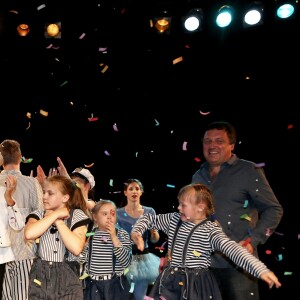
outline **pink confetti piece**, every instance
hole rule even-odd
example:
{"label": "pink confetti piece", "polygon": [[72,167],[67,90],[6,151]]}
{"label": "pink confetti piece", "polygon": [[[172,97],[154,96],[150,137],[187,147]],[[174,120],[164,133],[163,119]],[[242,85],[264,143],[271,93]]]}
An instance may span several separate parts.
{"label": "pink confetti piece", "polygon": [[257,167],[264,167],[265,165],[265,163],[258,163],[254,165]]}
{"label": "pink confetti piece", "polygon": [[200,110],[201,111],[199,111],[201,115],[209,115],[211,112],[210,111],[206,112],[204,112]]}
{"label": "pink confetti piece", "polygon": [[79,37],[79,39],[83,39],[84,38],[86,34],[84,33],[82,33]]}
{"label": "pink confetti piece", "polygon": [[106,52],[107,51],[107,47],[99,47],[98,51],[99,49],[99,52]]}
{"label": "pink confetti piece", "polygon": [[182,149],[185,151],[187,150],[187,142],[186,141],[184,142],[183,143]]}
{"label": "pink confetti piece", "polygon": [[196,157],[193,159],[197,162],[200,162],[202,160],[200,158]]}
{"label": "pink confetti piece", "polygon": [[102,237],[99,239],[105,243],[107,243],[107,238],[103,236],[104,237]]}
{"label": "pink confetti piece", "polygon": [[103,152],[108,156],[110,156],[110,153],[106,150]]}
{"label": "pink confetti piece", "polygon": [[294,127],[293,124],[289,124],[287,128],[288,129],[292,129]]}
{"label": "pink confetti piece", "polygon": [[114,131],[119,131],[116,123],[114,123],[113,126]]}
{"label": "pink confetti piece", "polygon": [[264,252],[268,255],[270,255],[272,253],[271,250],[267,250]]}
{"label": "pink confetti piece", "polygon": [[270,228],[267,228],[266,231],[266,236],[270,236],[271,235]]}

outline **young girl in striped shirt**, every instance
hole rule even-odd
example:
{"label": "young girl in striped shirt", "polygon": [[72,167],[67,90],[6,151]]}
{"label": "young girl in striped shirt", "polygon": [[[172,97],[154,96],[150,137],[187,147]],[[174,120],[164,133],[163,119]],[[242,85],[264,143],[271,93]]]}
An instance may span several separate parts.
{"label": "young girl in striped shirt", "polygon": [[227,256],[236,264],[251,274],[267,282],[270,288],[275,285],[278,289],[281,285],[274,273],[267,268],[260,260],[248,252],[245,248],[226,236],[217,222],[213,222],[208,219],[214,214],[213,201],[213,197],[211,191],[204,184],[190,184],[185,186],[179,191],[178,196],[179,204],[178,208],[179,212],[155,215],[149,214],[142,215],[132,228],[131,238],[140,250],[143,250],[144,244],[142,235],[146,229],[154,227],[165,232],[168,236],[168,263],[158,277],[154,285],[146,299],[170,299],[174,300],[187,299],[208,299],[221,300],[221,295],[216,281],[210,268],[211,258],[212,253],[217,250]]}
{"label": "young girl in striped shirt", "polygon": [[44,210],[38,210],[33,212],[28,215],[25,227],[25,238],[28,240],[35,240],[34,245],[36,250],[37,256],[34,260],[30,273],[29,292],[28,299],[33,300],[39,299],[66,300],[83,300],[83,295],[82,284],[79,278],[79,255],[83,249],[86,241],[87,224],[91,221],[85,213],[86,205],[85,200],[79,186],[71,179],[61,175],[55,175],[47,178],[43,184],[43,194]]}

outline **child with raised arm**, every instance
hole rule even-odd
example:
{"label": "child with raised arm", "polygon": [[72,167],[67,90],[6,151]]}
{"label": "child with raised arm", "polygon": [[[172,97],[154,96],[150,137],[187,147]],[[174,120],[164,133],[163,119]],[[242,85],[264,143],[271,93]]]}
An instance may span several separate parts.
{"label": "child with raised arm", "polygon": [[92,215],[96,226],[90,234],[87,246],[87,259],[85,274],[85,283],[84,300],[99,300],[103,299],[120,300],[129,299],[130,285],[124,274],[125,269],[130,265],[132,257],[132,250],[131,252],[132,243],[129,235],[127,231],[117,226],[116,207],[115,203],[109,200],[99,200],[92,210]]}
{"label": "child with raised arm", "polygon": [[86,241],[87,224],[91,221],[84,212],[86,209],[86,204],[80,187],[71,179],[61,175],[55,175],[47,178],[43,184],[43,200],[45,209],[32,212],[28,215],[25,227],[25,238],[28,240],[35,240],[34,245],[36,250],[37,256],[34,260],[30,273],[29,291],[28,299],[33,300],[37,299],[70,300],[83,300],[83,295],[82,284],[79,278],[79,255],[82,251]]}
{"label": "child with raised arm", "polygon": [[211,257],[212,252],[218,250],[227,256],[236,264],[254,276],[263,280],[272,288],[274,284],[278,289],[281,285],[274,273],[267,268],[261,261],[251,254],[242,246],[227,237],[217,222],[210,221],[210,216],[214,213],[213,202],[213,197],[211,191],[204,184],[189,184],[180,189],[178,196],[179,203],[178,212],[154,215],[146,214],[140,217],[133,227],[131,237],[134,242],[141,251],[145,245],[142,236],[143,232],[149,228],[154,227],[165,232],[168,236],[168,264],[159,275],[154,285],[146,299],[170,299],[174,300],[185,299],[207,299],[222,300],[221,295],[215,277],[210,269]]}

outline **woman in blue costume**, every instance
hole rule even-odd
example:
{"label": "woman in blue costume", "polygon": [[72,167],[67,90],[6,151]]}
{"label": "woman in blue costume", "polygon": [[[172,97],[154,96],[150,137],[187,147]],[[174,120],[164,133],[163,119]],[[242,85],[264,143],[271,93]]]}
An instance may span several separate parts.
{"label": "woman in blue costume", "polygon": [[[144,300],[149,285],[153,284],[159,273],[159,268],[160,258],[149,251],[149,246],[148,244],[149,238],[152,243],[157,243],[160,237],[158,231],[153,228],[144,233],[145,248],[143,252],[137,249],[136,245],[133,244],[132,248],[133,258],[126,276],[131,285],[131,291],[133,293],[135,300]],[[130,234],[133,226],[140,216],[144,214],[156,214],[155,210],[151,207],[141,205],[140,198],[144,191],[142,183],[137,179],[128,179],[124,184],[124,193],[128,203],[123,207],[117,209],[117,215],[118,225],[124,229]]]}

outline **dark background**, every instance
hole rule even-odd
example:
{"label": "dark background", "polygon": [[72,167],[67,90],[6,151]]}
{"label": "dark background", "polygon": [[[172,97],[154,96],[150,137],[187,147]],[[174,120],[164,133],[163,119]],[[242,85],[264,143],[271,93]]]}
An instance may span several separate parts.
{"label": "dark background", "polygon": [[[298,106],[300,74],[299,45],[299,8],[294,19],[287,22],[279,22],[274,19],[273,4],[265,2],[265,24],[254,28],[243,28],[239,20],[228,31],[215,28],[212,20],[213,12],[220,2],[197,1],[88,1],[74,3],[70,1],[15,1],[1,0],[0,21],[1,123],[0,140],[15,139],[19,141],[25,158],[33,158],[32,163],[22,163],[22,173],[28,174],[40,164],[47,173],[49,168],[57,166],[56,157],[60,156],[70,173],[76,167],[93,164],[89,169],[95,177],[96,200],[107,197],[120,205],[123,199],[123,182],[129,178],[139,178],[146,188],[141,203],[155,207],[157,214],[177,210],[177,191],[191,181],[191,177],[203,160],[201,139],[205,126],[216,120],[227,120],[237,128],[238,138],[235,152],[239,157],[265,164],[265,172],[273,189],[284,209],[284,216],[277,230],[260,249],[260,258],[276,273],[283,285],[281,289],[268,291],[266,284],[262,284],[262,299],[282,299],[287,293],[299,296],[299,201],[296,194],[299,164],[299,111]],[[193,34],[184,33],[181,26],[181,17],[188,7],[194,3],[205,8],[205,21],[203,31]],[[149,25],[149,21],[162,6],[168,8],[173,17],[170,35],[158,35]],[[62,39],[45,39],[43,31],[45,21],[62,21]],[[16,34],[15,26],[21,19],[29,22],[32,28],[29,36],[21,37]],[[174,65],[172,61],[181,56],[183,61]],[[40,108],[48,112],[47,118],[40,114]],[[233,1],[238,9],[245,3]],[[47,6],[39,11],[37,7],[43,3]],[[92,117],[97,117],[97,121],[88,121]],[[163,235],[158,247],[165,241]],[[31,119],[26,116],[27,112],[31,112]],[[164,255],[157,250],[153,250],[159,255]],[[107,49],[99,52],[99,47]]]}

